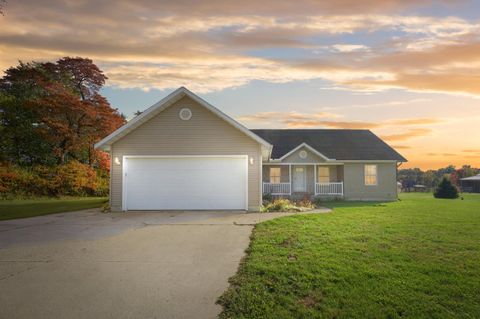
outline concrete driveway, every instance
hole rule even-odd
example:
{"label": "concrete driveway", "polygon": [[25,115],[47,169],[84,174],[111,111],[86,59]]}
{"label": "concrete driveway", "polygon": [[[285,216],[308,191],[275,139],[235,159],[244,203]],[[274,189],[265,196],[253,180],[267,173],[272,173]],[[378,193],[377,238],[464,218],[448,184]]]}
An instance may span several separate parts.
{"label": "concrete driveway", "polygon": [[256,214],[240,212],[138,212],[103,214],[96,209],[78,212],[51,215],[26,219],[0,222],[0,318],[215,318],[221,309],[214,301],[228,288],[228,278],[234,275],[248,245],[254,223],[286,214]]}

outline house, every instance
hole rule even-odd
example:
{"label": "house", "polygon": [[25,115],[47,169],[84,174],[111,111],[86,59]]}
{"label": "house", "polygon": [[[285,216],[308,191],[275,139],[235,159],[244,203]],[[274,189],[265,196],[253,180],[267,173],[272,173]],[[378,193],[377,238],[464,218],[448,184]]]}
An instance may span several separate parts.
{"label": "house", "polygon": [[182,86],[96,144],[95,148],[111,153],[110,192],[110,206],[113,211],[142,210],[259,210],[264,194],[287,197],[321,196],[342,198],[348,200],[393,200],[397,198],[396,176],[398,163],[407,160],[368,130],[250,130]]}
{"label": "house", "polygon": [[474,176],[463,178],[460,179],[461,187],[462,192],[475,193],[480,193],[480,174]]}

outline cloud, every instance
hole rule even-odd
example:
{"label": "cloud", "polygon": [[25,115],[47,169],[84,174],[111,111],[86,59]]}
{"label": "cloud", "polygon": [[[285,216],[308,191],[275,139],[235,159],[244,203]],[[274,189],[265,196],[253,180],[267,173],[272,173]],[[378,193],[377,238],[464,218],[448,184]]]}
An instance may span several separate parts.
{"label": "cloud", "polygon": [[363,80],[348,81],[343,84],[367,88],[404,88],[415,91],[448,92],[466,93],[480,96],[480,55],[477,54],[480,50],[480,42],[472,42],[468,43],[451,45],[436,47],[427,51],[417,52],[403,52],[383,55],[372,59],[368,61],[368,65],[374,65],[379,69],[391,74],[391,78],[374,78]]}
{"label": "cloud", "polygon": [[252,114],[244,115],[238,117],[239,120],[244,121],[258,121],[262,122],[267,120],[270,121],[279,121],[284,122],[290,120],[309,120],[323,118],[336,118],[341,116],[333,113],[324,112],[308,113],[303,113],[292,111],[288,112],[260,112]]}
{"label": "cloud", "polygon": [[[397,130],[408,127],[408,131],[382,136],[385,140],[390,142],[403,141],[422,136],[429,135],[433,130],[424,126],[427,126],[445,122],[445,119],[435,118],[414,118],[390,119],[372,122],[366,121],[356,121],[334,120],[341,116],[334,113],[321,112],[307,113],[293,112],[260,112],[240,116],[236,119],[243,122],[248,126],[258,127],[287,128],[291,129],[298,128],[320,128],[343,129]],[[406,149],[409,147],[400,145],[398,148]]]}
{"label": "cloud", "polygon": [[406,132],[381,136],[382,139],[389,142],[403,141],[407,140],[428,135],[432,133],[432,130],[427,128],[413,128],[406,131]]}
{"label": "cloud", "polygon": [[293,120],[287,120],[284,122],[288,128],[302,128],[323,127],[341,129],[369,129],[378,128],[383,125],[379,123],[368,122],[354,121],[336,121],[308,120],[299,120],[301,121]]}
{"label": "cloud", "polygon": [[444,122],[444,120],[436,118],[412,118],[408,119],[398,119],[387,121],[388,124],[395,125],[425,125],[436,124]]}
{"label": "cloud", "polygon": [[409,149],[413,148],[411,146],[403,145],[393,145],[391,146],[395,149]]}
{"label": "cloud", "polygon": [[[137,0],[134,6],[129,0],[101,1],[69,1],[45,0],[40,3],[34,0],[21,1],[30,8],[45,12],[45,8],[55,8],[60,11],[91,15],[101,17],[110,12],[126,15],[144,14],[139,16],[147,18],[154,15],[162,14],[172,16],[182,15],[199,16],[212,15],[213,11],[217,15],[235,16],[240,15],[279,15],[290,16],[324,14],[337,14],[385,12],[402,10],[408,8],[416,8],[440,2],[432,0],[365,0],[361,1],[353,0],[321,1],[301,0],[293,1],[277,1],[273,0],[257,1],[253,0],[235,1],[211,0],[207,1],[185,0],[165,0],[161,1],[149,0]],[[455,0],[442,0],[441,4],[454,4]],[[8,5],[11,12],[13,6],[13,3]]]}
{"label": "cloud", "polygon": [[368,51],[370,50],[368,46],[356,44],[335,44],[337,45],[332,45],[332,48],[337,51],[342,52],[353,52],[364,51]]}
{"label": "cloud", "polygon": [[[455,17],[401,16],[403,10],[431,4],[437,1],[389,0],[379,2],[374,0],[360,1],[349,0],[321,1],[302,0],[294,2],[263,1],[231,2],[217,0],[197,2],[192,0],[168,1],[139,0],[134,5],[129,1],[70,1],[54,0],[38,1],[28,0],[9,3],[7,15],[2,17],[0,33],[1,68],[5,69],[19,60],[35,60],[53,59],[68,55],[81,55],[90,57],[104,69],[110,80],[107,84],[123,88],[166,89],[186,85],[201,92],[208,92],[241,86],[255,80],[279,83],[320,79],[330,82],[333,86],[356,90],[383,90],[395,87],[417,90],[479,94],[479,71],[470,67],[479,62],[475,35],[480,29],[479,24]],[[357,32],[401,33],[404,41],[394,40],[390,43],[350,43],[336,39],[336,35]],[[327,34],[330,44],[323,43],[317,38]],[[271,48],[289,49],[288,54],[279,53]],[[415,43],[430,43],[413,49]],[[442,1],[448,5],[456,1]]]}
{"label": "cloud", "polygon": [[458,156],[458,154],[450,153],[435,153],[429,152],[431,153],[426,153],[427,156],[436,156],[449,157],[453,157]]}
{"label": "cloud", "polygon": [[480,153],[480,149],[464,149],[466,150],[462,150],[462,152],[469,153]]}
{"label": "cloud", "polygon": [[389,127],[420,125],[428,125],[435,124],[443,122],[443,120],[434,118],[423,118],[401,119],[397,119],[373,122],[355,121],[340,121],[310,120],[291,118],[287,118],[282,121],[290,128],[313,127],[324,127],[344,129],[371,129]]}

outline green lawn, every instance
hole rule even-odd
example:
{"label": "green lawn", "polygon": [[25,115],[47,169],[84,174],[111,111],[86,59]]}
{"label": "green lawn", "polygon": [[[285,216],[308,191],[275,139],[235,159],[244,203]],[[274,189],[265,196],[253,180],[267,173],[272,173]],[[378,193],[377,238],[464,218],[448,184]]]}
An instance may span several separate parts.
{"label": "green lawn", "polygon": [[83,197],[81,198],[42,199],[20,200],[0,200],[0,220],[23,218],[49,214],[79,210],[91,208],[100,207],[109,199],[101,197]]}
{"label": "green lawn", "polygon": [[246,259],[241,265],[237,274],[231,280],[231,286],[218,301],[224,306],[221,318],[480,318],[480,195],[465,195],[465,200],[450,200],[434,199],[431,194],[403,194],[399,202],[381,204],[351,203],[331,203],[336,207],[331,214],[291,216],[262,223],[255,227]]}

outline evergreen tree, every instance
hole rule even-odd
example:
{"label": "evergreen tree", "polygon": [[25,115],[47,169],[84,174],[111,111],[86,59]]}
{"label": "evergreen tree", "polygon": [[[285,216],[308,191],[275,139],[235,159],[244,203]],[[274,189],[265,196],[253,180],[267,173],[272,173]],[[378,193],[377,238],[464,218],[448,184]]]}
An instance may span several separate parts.
{"label": "evergreen tree", "polygon": [[437,188],[434,193],[434,197],[437,198],[441,198],[454,199],[459,197],[457,189],[448,179],[444,177]]}

